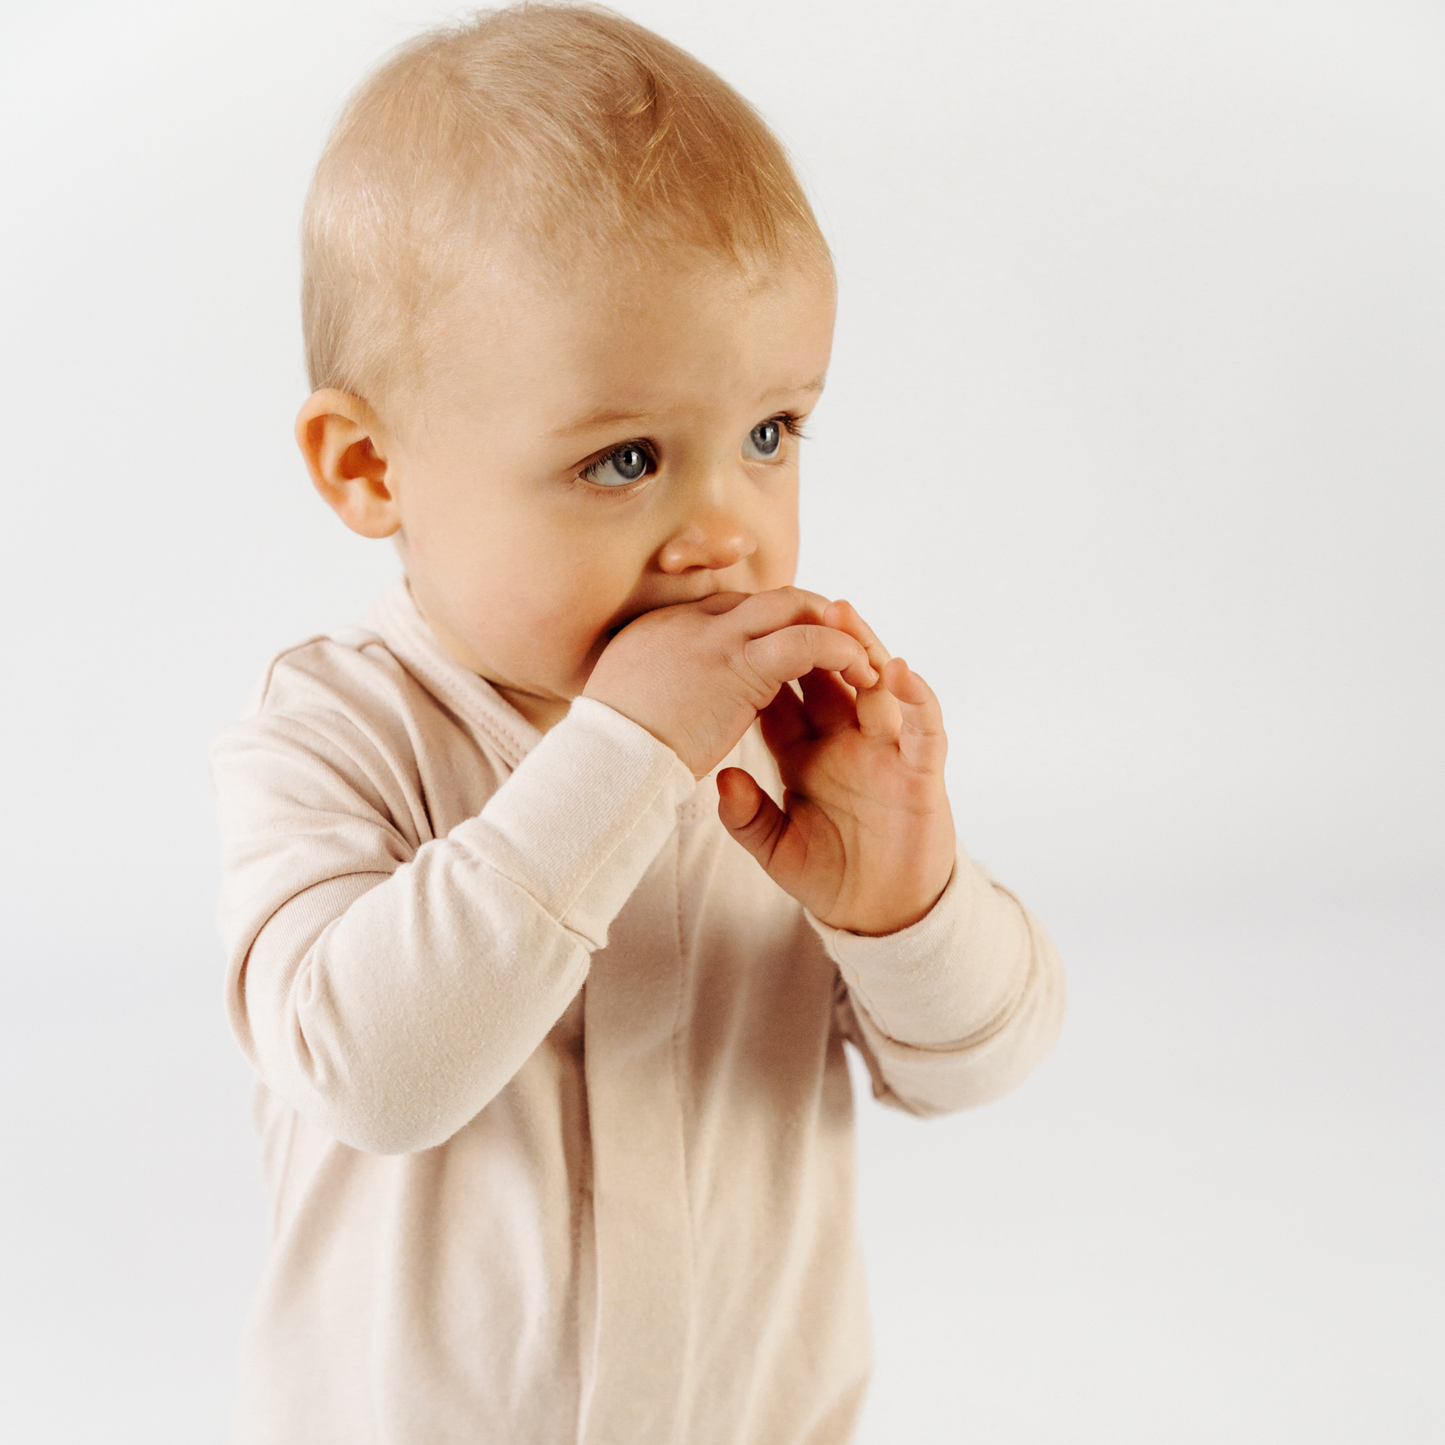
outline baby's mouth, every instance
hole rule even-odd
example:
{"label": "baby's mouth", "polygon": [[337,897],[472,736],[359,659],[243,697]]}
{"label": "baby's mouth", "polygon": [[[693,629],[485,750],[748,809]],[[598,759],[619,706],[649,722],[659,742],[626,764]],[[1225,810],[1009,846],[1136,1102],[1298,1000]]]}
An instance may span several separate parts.
{"label": "baby's mouth", "polygon": [[623,630],[640,617],[655,609],[654,607],[646,607],[627,615],[603,631],[604,644],[609,643]]}
{"label": "baby's mouth", "polygon": [[608,643],[634,621],[652,611],[670,604],[660,603],[640,608],[626,615],[614,624],[605,630],[604,635]]}
{"label": "baby's mouth", "polygon": [[605,630],[603,636],[609,642],[634,621],[652,611],[674,606],[679,606],[701,601],[721,590],[729,590],[714,587],[695,597],[683,597],[660,602],[640,608],[626,616],[620,621]]}

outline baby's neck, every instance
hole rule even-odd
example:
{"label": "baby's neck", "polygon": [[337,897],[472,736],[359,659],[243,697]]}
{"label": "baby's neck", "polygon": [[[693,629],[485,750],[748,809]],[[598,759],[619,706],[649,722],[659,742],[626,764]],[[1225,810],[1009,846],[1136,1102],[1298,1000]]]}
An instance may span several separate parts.
{"label": "baby's neck", "polygon": [[492,682],[493,689],[541,732],[545,733],[566,715],[570,707],[570,700],[557,698],[542,697]]}

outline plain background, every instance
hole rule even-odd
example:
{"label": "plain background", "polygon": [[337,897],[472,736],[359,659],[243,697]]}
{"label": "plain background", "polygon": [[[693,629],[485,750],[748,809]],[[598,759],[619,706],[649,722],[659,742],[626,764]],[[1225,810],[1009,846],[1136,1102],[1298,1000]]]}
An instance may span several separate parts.
{"label": "plain background", "polygon": [[[863,1443],[1434,1442],[1445,1438],[1442,1097],[1445,984],[1442,547],[1445,542],[1445,8],[1425,0],[837,0],[638,0],[623,9],[699,54],[759,105],[793,151],[837,254],[842,296],[835,364],[805,461],[803,583],[851,599],[942,693],[951,725],[950,785],[965,842],[1049,922],[1071,967],[1072,1013],[1059,1050],[1020,1092],[990,1109],[924,1125],[860,1103],[861,1214],[874,1295],[878,1367]],[[347,535],[309,490],[289,433],[302,396],[295,227],[309,171],[343,94],[388,47],[448,13],[422,0],[139,0],[47,6],[0,2],[0,381],[3,385],[3,1005],[0,1009],[0,1437],[9,1442],[212,1442],[223,1438],[239,1331],[260,1269],[264,1221],[240,1059],[223,1026],[207,748],[281,645],[358,618],[396,570],[388,549]]]}

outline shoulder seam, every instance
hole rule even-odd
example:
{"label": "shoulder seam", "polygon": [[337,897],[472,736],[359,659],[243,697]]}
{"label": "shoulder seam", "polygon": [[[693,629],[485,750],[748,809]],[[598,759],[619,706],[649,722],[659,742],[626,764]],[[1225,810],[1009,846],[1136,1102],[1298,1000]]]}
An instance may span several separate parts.
{"label": "shoulder seam", "polygon": [[250,711],[254,715],[263,709],[269,695],[277,666],[291,656],[318,643],[332,643],[360,653],[368,644],[377,643],[385,648],[384,639],[369,629],[345,629],[346,636],[329,633],[315,634],[285,648],[274,656],[267,665]]}

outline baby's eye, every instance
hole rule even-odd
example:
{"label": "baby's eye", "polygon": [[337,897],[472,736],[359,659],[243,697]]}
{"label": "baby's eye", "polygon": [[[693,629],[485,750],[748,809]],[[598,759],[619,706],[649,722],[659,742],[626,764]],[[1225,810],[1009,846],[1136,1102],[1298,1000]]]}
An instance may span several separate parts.
{"label": "baby's eye", "polygon": [[780,446],[782,430],[779,419],[773,418],[759,424],[751,430],[743,446],[743,455],[751,459],[768,460],[776,456]]}
{"label": "baby's eye", "polygon": [[653,459],[646,449],[637,442],[628,442],[582,470],[581,476],[599,486],[619,488],[635,482],[647,475],[653,464]]}

